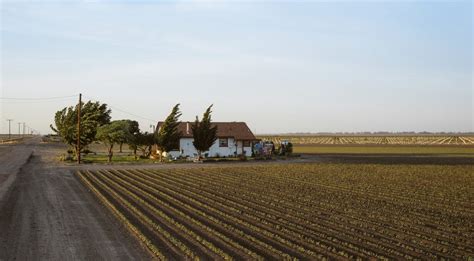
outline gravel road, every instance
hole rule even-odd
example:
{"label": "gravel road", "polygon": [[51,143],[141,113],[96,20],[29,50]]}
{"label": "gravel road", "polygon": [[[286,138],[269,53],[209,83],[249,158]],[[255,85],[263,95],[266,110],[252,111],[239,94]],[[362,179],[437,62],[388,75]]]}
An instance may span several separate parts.
{"label": "gravel road", "polygon": [[39,137],[20,144],[0,147],[0,260],[141,260],[150,259],[147,253],[131,238],[114,218],[99,204],[74,175],[74,168],[61,166],[54,162],[54,158],[60,150],[64,150],[63,145],[41,144]]}

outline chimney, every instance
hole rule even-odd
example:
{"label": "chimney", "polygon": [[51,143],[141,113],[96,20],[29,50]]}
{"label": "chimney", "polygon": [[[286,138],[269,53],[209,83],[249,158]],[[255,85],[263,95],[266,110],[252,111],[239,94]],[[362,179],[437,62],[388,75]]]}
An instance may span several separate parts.
{"label": "chimney", "polygon": [[190,134],[189,131],[189,122],[187,122],[186,125],[186,134],[190,135],[188,134]]}

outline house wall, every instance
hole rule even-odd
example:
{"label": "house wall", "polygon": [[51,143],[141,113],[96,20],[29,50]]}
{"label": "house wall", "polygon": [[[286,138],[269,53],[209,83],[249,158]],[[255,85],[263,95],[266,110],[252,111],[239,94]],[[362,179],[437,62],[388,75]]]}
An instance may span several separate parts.
{"label": "house wall", "polygon": [[[228,138],[228,147],[219,147],[219,139],[210,147],[209,151],[202,152],[203,157],[208,152],[210,157],[214,157],[217,155],[224,157],[235,156],[236,150],[238,155],[242,153],[242,141],[235,142],[233,138]],[[193,138],[180,138],[180,151],[172,151],[168,153],[173,157],[177,157],[181,156],[186,157],[193,157],[197,155],[197,151],[193,144]],[[244,149],[246,156],[251,156],[251,147],[244,147]]]}
{"label": "house wall", "polygon": [[195,148],[194,149],[193,140],[195,139],[191,138],[181,138],[180,141],[180,149],[184,157],[188,156],[193,157],[196,152],[197,155],[197,152]]}

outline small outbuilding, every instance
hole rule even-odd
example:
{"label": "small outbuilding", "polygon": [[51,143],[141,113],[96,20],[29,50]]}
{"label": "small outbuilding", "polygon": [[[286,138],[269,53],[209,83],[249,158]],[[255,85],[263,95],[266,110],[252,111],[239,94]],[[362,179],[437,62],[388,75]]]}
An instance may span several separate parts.
{"label": "small outbuilding", "polygon": [[[253,144],[258,141],[245,122],[213,122],[211,126],[217,126],[217,141],[210,147],[209,151],[202,152],[202,156],[207,155],[207,157],[231,157],[241,155],[251,156]],[[175,157],[194,157],[197,155],[197,151],[193,144],[193,136],[191,126],[194,123],[186,122],[180,122],[178,129],[181,133],[181,137],[179,143],[179,147],[169,152],[170,156]],[[158,122],[157,127],[158,132],[164,122]]]}

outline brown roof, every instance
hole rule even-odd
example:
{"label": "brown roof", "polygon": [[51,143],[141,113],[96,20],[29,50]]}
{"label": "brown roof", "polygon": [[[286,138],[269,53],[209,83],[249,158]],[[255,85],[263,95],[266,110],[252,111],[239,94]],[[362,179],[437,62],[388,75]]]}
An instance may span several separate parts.
{"label": "brown roof", "polygon": [[[249,128],[245,122],[211,122],[212,127],[217,125],[217,137],[222,138],[226,137],[233,138],[236,140],[257,140],[256,138]],[[181,122],[178,126],[178,131],[182,132],[182,137],[193,138],[192,131],[191,127],[193,122]],[[163,122],[158,122],[157,126],[157,130],[159,130]]]}

